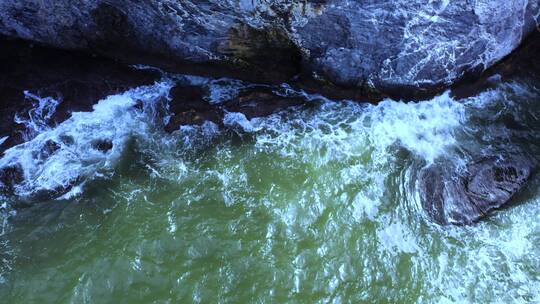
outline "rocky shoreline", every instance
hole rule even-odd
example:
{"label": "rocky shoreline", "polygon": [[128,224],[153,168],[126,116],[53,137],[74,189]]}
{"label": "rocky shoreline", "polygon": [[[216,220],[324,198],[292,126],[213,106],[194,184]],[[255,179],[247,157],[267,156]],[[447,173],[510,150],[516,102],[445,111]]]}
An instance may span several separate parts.
{"label": "rocky shoreline", "polygon": [[[233,0],[221,3],[210,1],[207,7],[194,2],[162,4],[152,1],[122,8],[123,1],[90,1],[80,6],[58,3],[53,7],[46,3],[29,5],[29,1],[0,3],[0,32],[8,36],[0,36],[0,66],[3,72],[0,78],[1,113],[0,132],[0,153],[31,138],[23,124],[17,122],[35,106],[34,96],[62,101],[47,117],[47,125],[52,128],[70,117],[71,112],[88,111],[102,98],[135,87],[153,84],[170,71],[211,77],[217,81],[224,76],[254,82],[217,103],[211,103],[208,85],[176,82],[169,95],[170,120],[165,126],[166,132],[172,132],[184,125],[200,125],[209,120],[222,127],[225,113],[242,113],[248,119],[268,115],[288,107],[304,105],[309,102],[307,96],[279,94],[275,86],[286,85],[299,92],[313,92],[329,98],[375,103],[387,97],[403,100],[422,100],[449,88],[456,101],[490,89],[501,83],[521,79],[540,82],[540,32],[534,30],[539,14],[539,3],[526,0],[521,7],[497,7],[471,7],[459,0],[445,6],[398,3],[397,13],[390,14],[390,3],[373,4],[367,9],[358,10],[357,4],[337,0],[308,3],[272,1],[270,5],[239,9]],[[420,173],[418,183],[423,208],[434,221],[443,224],[470,224],[508,203],[535,173],[538,163],[534,159],[520,156],[482,155],[467,165],[464,172],[442,164],[424,168]],[[0,167],[0,181],[8,192],[24,178],[20,167]],[[96,149],[106,151],[112,149],[112,141],[96,142]],[[414,19],[419,11],[431,12],[432,21]],[[131,64],[150,64],[164,70],[134,68]],[[367,16],[388,18],[380,22],[362,22]],[[422,40],[415,41],[401,32],[407,29]],[[52,142],[43,153],[50,155],[58,148]],[[60,14],[42,17],[43,11],[53,11]],[[453,20],[456,24],[449,25],[439,20]],[[56,19],[69,17],[63,25]],[[493,49],[493,42],[502,48]]]}
{"label": "rocky shoreline", "polygon": [[[62,101],[50,120],[51,126],[59,123],[68,118],[71,112],[91,110],[92,106],[103,97],[142,85],[148,85],[160,79],[161,73],[155,69],[137,69],[117,61],[87,52],[59,50],[31,42],[0,36],[0,43],[3,47],[0,59],[0,66],[4,72],[0,77],[0,88],[2,96],[2,117],[14,118],[16,114],[24,114],[33,106],[25,92],[44,97],[53,97]],[[217,106],[206,102],[209,92],[203,85],[195,85],[178,83],[171,93],[171,110],[175,115],[167,129],[172,130],[187,124],[200,124],[206,120],[220,124],[223,116],[223,111],[242,112],[249,118],[268,115],[285,107],[304,104],[307,100],[301,97],[293,98],[276,95],[269,85],[255,85],[243,91],[233,99],[224,101]],[[536,55],[540,50],[540,32],[536,31],[513,53],[478,77],[461,80],[450,87],[451,93],[457,100],[471,96],[494,87],[498,84],[518,79],[540,80],[539,59]],[[23,142],[23,126],[17,124],[11,119],[4,119],[0,124],[0,138],[8,137],[0,145],[0,153],[10,147]],[[380,99],[363,98],[359,92],[356,101],[377,103]],[[291,87],[301,90],[303,86],[293,83]],[[396,98],[404,101],[408,98]]]}

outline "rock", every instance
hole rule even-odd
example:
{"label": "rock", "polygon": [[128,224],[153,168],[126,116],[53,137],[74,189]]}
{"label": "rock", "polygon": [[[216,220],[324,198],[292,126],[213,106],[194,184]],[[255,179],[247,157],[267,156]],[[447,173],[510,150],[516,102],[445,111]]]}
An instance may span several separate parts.
{"label": "rock", "polygon": [[235,98],[227,102],[224,106],[227,111],[232,112],[239,112],[244,114],[249,119],[256,117],[266,116],[289,107],[302,105],[306,103],[305,98],[283,96],[277,95],[270,87],[252,87],[247,89],[242,92]]}
{"label": "rock", "polygon": [[170,112],[173,114],[165,128],[166,131],[171,132],[175,131],[182,125],[191,125],[195,124],[200,125],[206,121],[210,121],[222,126],[225,113],[230,112],[236,112],[244,114],[249,119],[266,116],[292,106],[297,106],[305,104],[307,100],[305,98],[297,97],[282,96],[276,93],[272,87],[261,85],[251,85],[243,88],[235,94],[231,94],[227,99],[223,100],[219,103],[213,104],[209,102],[210,89],[204,85],[199,86],[195,85],[185,85],[179,84],[171,90]]}
{"label": "rock", "polygon": [[59,144],[52,140],[47,140],[44,145],[41,151],[40,150],[41,153],[40,158],[44,159],[49,157],[49,156],[53,154],[58,150],[59,150],[61,146]]}
{"label": "rock", "polygon": [[0,168],[0,196],[7,195],[13,193],[16,186],[24,181],[24,174],[23,170],[20,165],[16,164],[17,165],[12,165]]}
{"label": "rock", "polygon": [[512,198],[525,184],[531,175],[535,164],[528,158],[516,156],[509,156],[501,159],[493,157],[485,158],[469,164],[464,172],[441,165],[435,164],[423,169],[419,176],[419,188],[422,207],[433,220],[440,224],[470,224],[488,215],[493,211],[509,203]]}
{"label": "rock", "polygon": [[23,135],[25,131],[24,125],[14,123],[13,117],[17,114],[23,118],[32,106],[32,102],[25,96],[24,91],[43,97],[52,97],[60,101],[49,121],[52,125],[60,123],[69,117],[71,112],[82,111],[89,111],[96,102],[108,95],[120,92],[136,86],[151,84],[160,77],[158,73],[145,70],[137,70],[101,57],[92,57],[85,53],[59,50],[35,46],[19,40],[0,38],[2,49],[0,53],[0,97],[0,138],[8,136],[7,140],[0,144],[0,155],[5,149],[24,142]]}
{"label": "rock", "polygon": [[131,63],[144,63],[180,72],[214,76],[225,75],[241,79],[277,83],[296,80],[299,87],[327,92],[332,96],[378,98],[385,94],[395,97],[417,98],[444,88],[465,76],[476,75],[493,65],[514,50],[538,23],[540,6],[537,0],[457,0],[453,1],[365,0],[354,1],[342,0],[287,0],[253,1],[231,0],[142,1],[112,0],[40,1],[0,1],[0,33],[67,49],[85,50]]}
{"label": "rock", "polygon": [[177,85],[176,87],[172,88],[170,93],[171,99],[170,106],[170,110],[173,115],[168,123],[165,127],[166,131],[171,132],[177,130],[182,125],[186,125],[201,124],[205,121],[211,121],[215,123],[220,123],[223,116],[223,111],[218,107],[212,105],[204,100],[205,96],[209,93],[204,87],[191,85]]}
{"label": "rock", "polygon": [[92,147],[97,150],[102,152],[105,153],[113,148],[113,144],[111,140],[107,139],[100,139],[102,140],[98,140],[92,143]]}

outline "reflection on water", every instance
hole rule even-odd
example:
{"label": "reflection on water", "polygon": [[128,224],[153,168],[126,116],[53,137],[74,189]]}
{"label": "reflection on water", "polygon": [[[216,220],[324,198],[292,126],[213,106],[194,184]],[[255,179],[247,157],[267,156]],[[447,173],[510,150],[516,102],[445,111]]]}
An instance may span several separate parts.
{"label": "reflection on water", "polygon": [[[513,145],[536,157],[540,111],[538,94],[529,86],[512,83],[457,103],[447,93],[422,103],[404,103],[387,100],[376,106],[314,99],[309,106],[293,108],[267,117],[249,120],[241,114],[228,113],[223,131],[210,121],[201,126],[185,126],[172,134],[165,134],[160,127],[170,85],[167,81],[102,100],[91,113],[79,113],[55,129],[43,131],[30,142],[13,149],[0,161],[2,165],[17,163],[23,166],[25,182],[16,189],[18,195],[5,197],[2,209],[8,213],[11,204],[68,181],[77,185],[55,200],[20,209],[5,222],[0,240],[1,281],[0,295],[8,303],[49,302],[113,302],[146,303],[150,301],[195,302],[347,302],[443,302],[540,301],[540,210],[535,181],[516,199],[519,203],[471,227],[440,227],[429,220],[420,207],[416,185],[417,170],[433,162],[461,163],[475,155],[492,154]],[[61,143],[50,157],[34,157],[49,140]],[[91,147],[98,138],[112,141],[112,150],[103,151]],[[143,107],[132,107],[141,99]],[[66,134],[73,140],[61,141]]]}

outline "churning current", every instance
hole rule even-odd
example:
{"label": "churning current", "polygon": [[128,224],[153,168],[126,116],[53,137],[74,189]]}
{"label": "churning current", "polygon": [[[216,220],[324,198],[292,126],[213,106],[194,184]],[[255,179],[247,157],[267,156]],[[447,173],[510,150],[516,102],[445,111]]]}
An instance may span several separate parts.
{"label": "churning current", "polygon": [[[385,100],[376,106],[307,95],[310,103],[249,121],[242,113],[226,113],[221,127],[211,121],[198,126],[184,126],[170,134],[162,131],[169,118],[168,94],[175,81],[205,82],[212,88],[213,103],[219,103],[220,94],[231,94],[243,84],[224,78],[218,85],[199,77],[168,76],[151,86],[139,87],[101,100],[90,112],[80,112],[53,128],[42,123],[58,103],[49,97],[26,94],[35,107],[18,122],[27,125],[29,141],[6,151],[0,167],[20,167],[24,176],[16,183],[7,186],[0,199],[0,298],[7,303],[51,302],[80,303],[145,303],[152,301],[168,303],[257,302],[341,303],[360,302],[540,302],[540,193],[535,179],[503,210],[471,226],[440,226],[432,222],[422,209],[417,182],[417,171],[429,165],[459,166],[475,155],[493,155],[513,145],[536,159],[540,154],[540,95],[538,89],[525,83],[509,82],[458,102],[447,93],[419,103]],[[104,142],[111,149],[99,149]]]}

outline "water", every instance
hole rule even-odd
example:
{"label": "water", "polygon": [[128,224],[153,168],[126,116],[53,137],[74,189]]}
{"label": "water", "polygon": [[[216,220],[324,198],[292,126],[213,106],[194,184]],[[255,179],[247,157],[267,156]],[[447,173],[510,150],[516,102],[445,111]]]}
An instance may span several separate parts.
{"label": "water", "polygon": [[[240,113],[227,113],[222,130],[210,121],[201,126],[185,126],[170,135],[161,130],[167,119],[168,91],[174,81],[165,79],[160,82],[106,98],[87,113],[75,113],[71,119],[52,129],[33,121],[40,129],[28,135],[33,140],[9,150],[0,161],[0,167],[18,164],[24,171],[24,180],[2,198],[3,222],[0,240],[0,297],[4,303],[175,303],[250,302],[347,303],[354,302],[425,303],[468,302],[540,302],[540,195],[536,179],[515,199],[515,204],[470,227],[438,226],[421,210],[415,176],[422,167],[438,163],[458,166],[479,155],[492,155],[512,148],[534,157],[539,156],[540,93],[532,86],[521,83],[507,83],[466,100],[454,101],[448,93],[418,104],[386,100],[377,106],[346,102],[334,102],[315,96],[307,106],[289,109],[264,118],[248,119]],[[220,92],[232,95],[242,82],[204,81],[214,87],[215,103],[220,101]],[[106,152],[96,148],[96,142],[111,141],[114,147]],[[44,153],[51,140],[59,145],[56,150]],[[13,210],[12,206],[28,204],[32,206]]]}

